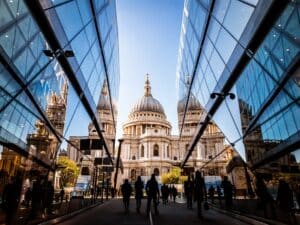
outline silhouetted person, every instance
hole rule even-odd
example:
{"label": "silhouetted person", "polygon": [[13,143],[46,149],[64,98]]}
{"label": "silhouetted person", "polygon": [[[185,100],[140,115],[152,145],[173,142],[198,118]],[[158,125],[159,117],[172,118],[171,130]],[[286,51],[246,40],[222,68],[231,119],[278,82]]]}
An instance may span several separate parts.
{"label": "silhouetted person", "polygon": [[149,215],[150,210],[151,206],[151,202],[153,201],[154,209],[155,209],[155,213],[156,215],[158,214],[158,210],[157,208],[158,204],[159,192],[158,184],[155,178],[155,174],[153,174],[152,173],[151,178],[147,183],[146,185],[147,199],[147,215]]}
{"label": "silhouetted person", "polygon": [[30,187],[28,187],[25,193],[25,194],[24,198],[26,207],[29,207],[31,199],[32,199],[32,192]]}
{"label": "silhouetted person", "polygon": [[165,185],[161,186],[161,192],[163,204],[166,204],[168,200],[168,190],[169,192],[167,185],[163,184]]}
{"label": "silhouetted person", "polygon": [[143,191],[144,185],[143,181],[142,181],[140,176],[138,176],[137,181],[135,183],[135,191],[136,207],[137,213],[140,213],[141,202],[143,197]]}
{"label": "silhouetted person", "polygon": [[221,208],[222,204],[222,200],[221,202],[222,194],[221,188],[218,184],[217,189],[217,193],[220,206]]}
{"label": "silhouetted person", "polygon": [[276,218],[274,203],[274,201],[272,197],[269,193],[265,184],[262,178],[258,175],[256,177],[256,191],[257,195],[259,198],[264,211],[264,215],[266,218],[270,218],[269,217],[268,211],[271,210],[271,218],[274,219]]}
{"label": "silhouetted person", "polygon": [[300,184],[298,184],[297,187],[296,192],[295,190],[296,198],[297,202],[299,207],[300,207]]}
{"label": "silhouetted person", "polygon": [[293,209],[294,208],[293,195],[292,189],[290,188],[288,183],[283,180],[280,180],[278,189],[277,200],[276,200],[280,209],[283,214],[283,216],[288,218],[289,225],[290,224],[297,224],[295,216]]}
{"label": "silhouetted person", "polygon": [[187,207],[188,209],[192,209],[193,202],[192,201],[194,189],[194,181],[192,180],[190,174],[188,177],[188,180],[184,182],[184,189],[187,201]]}
{"label": "silhouetted person", "polygon": [[21,187],[20,183],[17,178],[9,183],[4,187],[2,199],[3,203],[3,208],[5,212],[6,215],[5,220],[5,224],[8,225],[13,225],[19,202],[19,199]]}
{"label": "silhouetted person", "polygon": [[63,187],[60,192],[60,202],[62,203],[64,198],[65,192]]}
{"label": "silhouetted person", "polygon": [[115,196],[116,191],[113,186],[112,188],[111,186],[111,195],[113,199]]}
{"label": "silhouetted person", "polygon": [[212,203],[214,203],[214,198],[215,190],[213,186],[211,185],[209,189],[208,190],[209,198],[210,198]]}
{"label": "silhouetted person", "polygon": [[91,198],[93,198],[94,194],[94,188],[92,186],[90,189]]}
{"label": "silhouetted person", "polygon": [[109,196],[109,179],[107,179],[106,182],[106,189],[105,187],[106,195],[106,200],[108,200]]}
{"label": "silhouetted person", "polygon": [[177,188],[173,185],[171,189],[171,192],[173,199],[174,204],[178,193]]}
{"label": "silhouetted person", "polygon": [[32,219],[36,217],[39,213],[41,209],[42,205],[42,187],[40,179],[38,179],[33,183],[32,192],[32,203],[31,212],[29,218]]}
{"label": "silhouetted person", "polygon": [[123,201],[125,209],[126,214],[129,210],[129,206],[130,198],[132,190],[132,188],[128,180],[129,179],[125,179],[125,181],[123,185],[121,186],[121,190],[123,197]]}
{"label": "silhouetted person", "polygon": [[198,218],[202,218],[202,209],[201,211],[202,202],[206,196],[206,190],[204,180],[202,176],[201,175],[200,171],[196,171],[195,179],[194,184],[195,182],[194,189],[194,201],[198,202],[197,203],[197,212]]}
{"label": "silhouetted person", "polygon": [[224,191],[225,205],[227,208],[231,208],[232,206],[232,185],[230,181],[228,181],[228,177],[225,176],[223,179],[222,184],[221,182],[221,187],[222,187]]}
{"label": "silhouetted person", "polygon": [[[236,188],[234,184],[232,186],[232,194],[234,199],[236,199]],[[251,194],[250,192],[249,194],[251,197],[252,198],[255,196],[253,192],[253,190]],[[254,195],[254,196],[253,197],[253,195]]]}
{"label": "silhouetted person", "polygon": [[51,181],[45,181],[43,189],[43,200],[44,212],[45,210],[47,214],[51,214],[52,212],[52,206],[54,194],[54,188]]}

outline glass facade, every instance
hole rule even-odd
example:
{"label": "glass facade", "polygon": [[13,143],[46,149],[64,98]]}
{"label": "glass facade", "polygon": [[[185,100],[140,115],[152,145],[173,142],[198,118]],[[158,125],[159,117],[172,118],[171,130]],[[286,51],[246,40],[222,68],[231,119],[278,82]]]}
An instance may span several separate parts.
{"label": "glass facade", "polygon": [[[300,168],[300,128],[299,124],[300,106],[299,68],[300,44],[299,40],[300,30],[300,22],[299,18],[300,4],[299,0],[283,1],[262,1],[226,0],[205,1],[201,0],[185,0],[177,65],[177,84],[179,95],[179,101],[185,100],[185,120],[180,128],[180,136],[183,136],[184,124],[188,122],[189,101],[196,97],[205,110],[193,139],[190,143],[189,148],[181,166],[185,166],[189,161],[207,126],[212,122],[218,126],[236,152],[226,168],[230,182],[236,186],[235,194],[253,199],[255,191],[259,190],[259,185],[265,185],[267,191],[274,200],[280,201],[281,186],[287,184],[287,189],[295,196],[299,196]],[[261,217],[274,217],[264,208],[265,212],[260,211],[248,202],[248,206],[236,198],[233,206],[237,210],[249,214],[255,214]],[[280,216],[279,220],[286,223],[291,223],[294,208],[299,210],[299,202],[291,200],[292,209],[280,209],[270,205],[264,207],[272,207]],[[217,160],[213,159],[201,169],[217,166]],[[239,187],[246,187],[243,192],[239,192]],[[256,197],[261,198],[258,191]],[[263,182],[259,183],[262,177]]]}
{"label": "glass facade", "polygon": [[[57,157],[70,141],[70,136],[88,136],[88,128],[91,123],[98,128],[98,136],[102,138],[102,124],[97,111],[102,86],[106,82],[108,89],[109,112],[111,112],[114,130],[116,126],[116,119],[119,84],[119,61],[118,32],[115,1],[102,0],[86,1],[77,0],[61,1],[51,0],[43,1],[9,0],[0,2],[0,145],[0,196],[4,195],[6,184],[14,185],[19,184],[20,202],[24,203],[26,190],[33,189],[34,183],[43,178],[55,183],[54,173],[57,168],[56,161]],[[61,49],[53,49],[53,43],[49,42],[49,35],[51,31]],[[39,22],[50,24],[49,32],[45,32]],[[31,208],[24,204],[20,204],[24,212],[29,212]],[[35,13],[40,13],[46,16],[38,21]],[[0,208],[0,224],[4,218]],[[5,197],[0,198],[0,204],[5,203]],[[43,211],[35,217],[42,218]],[[113,149],[106,149],[108,153]],[[20,215],[23,219],[25,215]]]}
{"label": "glass facade", "polygon": [[[262,1],[254,1],[248,2],[236,0],[214,1],[187,0],[185,2],[179,49],[177,72],[179,95],[182,100],[186,96],[196,96],[208,114],[207,116],[215,122],[225,135],[229,143],[233,144],[242,157],[254,165],[264,159],[266,151],[277,148],[287,143],[290,147],[299,141],[299,137],[290,142],[291,137],[299,135],[299,121],[297,117],[300,109],[299,104],[300,91],[299,86],[299,71],[296,65],[299,61],[299,1],[291,1],[286,5],[278,17],[274,18],[273,25],[265,36],[261,37],[254,33],[249,34],[248,30],[254,30],[259,28],[261,18],[268,13],[268,8],[272,3],[266,4]],[[227,83],[236,71],[243,54],[250,58],[238,75],[236,80],[231,86],[229,92],[235,95],[235,99],[222,96],[212,99],[211,94],[223,92],[225,86],[229,87]],[[248,143],[254,138],[259,142],[264,143],[265,147],[255,152],[257,148]],[[249,46],[254,39],[263,39],[254,53]],[[222,101],[212,115],[211,110],[217,100]],[[286,147],[276,151],[279,157],[279,151],[286,151]],[[187,85],[187,76],[192,82]],[[297,150],[292,148],[287,151]]]}

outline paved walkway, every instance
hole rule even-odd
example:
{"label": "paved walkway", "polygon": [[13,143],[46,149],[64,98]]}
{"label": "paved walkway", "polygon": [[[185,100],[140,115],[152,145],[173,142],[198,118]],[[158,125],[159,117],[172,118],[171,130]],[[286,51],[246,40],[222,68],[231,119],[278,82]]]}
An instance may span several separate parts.
{"label": "paved walkway", "polygon": [[[145,210],[146,200],[143,201],[142,206],[141,214],[137,214],[135,211],[135,200],[131,198],[130,212],[125,215],[122,202],[120,199],[115,199],[89,210],[70,219],[59,224],[66,225],[127,225],[149,225],[150,223],[149,219],[146,215]],[[242,225],[246,224],[246,223],[217,212],[211,209],[207,211],[203,211],[204,220],[199,220],[196,215],[196,210],[190,210],[186,209],[185,204],[173,203],[173,202],[166,205],[159,205],[159,215],[154,217],[154,225],[186,225],[213,224],[217,225],[219,224]]]}

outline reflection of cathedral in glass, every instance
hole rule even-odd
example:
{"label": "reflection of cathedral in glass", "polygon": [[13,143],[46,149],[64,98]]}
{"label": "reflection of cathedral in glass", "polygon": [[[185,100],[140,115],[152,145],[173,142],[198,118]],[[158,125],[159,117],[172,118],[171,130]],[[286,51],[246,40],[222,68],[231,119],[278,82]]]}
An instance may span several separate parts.
{"label": "reflection of cathedral in glass", "polygon": [[[2,184],[7,183],[8,179],[18,176],[24,176],[24,187],[30,186],[32,181],[38,178],[47,177],[52,169],[60,144],[54,134],[49,129],[41,119],[36,119],[34,132],[27,135],[28,156],[22,155],[12,150],[7,147],[3,147],[3,150],[1,154],[0,169]],[[60,88],[60,93],[52,92],[47,96],[46,107],[46,115],[58,133],[63,134],[68,93],[68,84],[65,78],[62,75],[62,84]]]}
{"label": "reflection of cathedral in glass", "polygon": [[[85,183],[91,184],[94,173],[94,163],[96,158],[106,158],[107,156],[103,148],[101,149],[91,149],[80,151],[77,150],[80,149],[80,140],[86,139],[91,140],[99,140],[98,134],[93,124],[91,122],[88,127],[88,136],[70,136],[70,141],[72,145],[68,144],[68,157],[79,164],[81,168],[78,183],[82,182],[82,179],[88,179],[84,181]],[[103,83],[97,106],[97,116],[100,122],[102,130],[106,143],[111,155],[114,155],[113,148],[114,148],[115,130],[113,116],[109,97],[108,86],[106,79]],[[117,115],[116,105],[112,104],[115,119]],[[106,175],[110,177],[110,174]]]}
{"label": "reflection of cathedral in glass", "polygon": [[[144,94],[140,100],[135,104],[128,118],[128,120],[123,126],[123,137],[124,141],[122,145],[121,156],[124,168],[124,177],[128,177],[134,181],[138,175],[149,176],[153,173],[159,175],[166,173],[173,167],[179,164],[180,160],[184,158],[188,145],[200,121],[201,115],[205,112],[198,101],[193,95],[189,100],[185,121],[181,138],[171,134],[172,127],[166,116],[163,108],[159,101],[152,96],[150,82],[147,74],[144,89]],[[204,170],[207,175],[226,175],[225,166],[231,156],[228,153],[232,150],[225,150],[224,137],[214,123],[210,124],[201,140],[197,145],[192,157],[188,160],[187,168],[194,170],[200,169],[203,164],[224,150],[224,154],[220,154],[211,166],[207,166]],[[182,99],[178,104],[177,110],[178,114],[179,130],[182,125],[186,99]]]}

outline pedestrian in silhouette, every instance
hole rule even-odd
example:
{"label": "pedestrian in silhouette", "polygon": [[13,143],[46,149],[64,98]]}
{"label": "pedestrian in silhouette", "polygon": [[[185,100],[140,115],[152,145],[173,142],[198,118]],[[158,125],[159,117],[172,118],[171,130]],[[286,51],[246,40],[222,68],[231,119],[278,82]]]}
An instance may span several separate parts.
{"label": "pedestrian in silhouette", "polygon": [[202,215],[202,209],[201,211],[202,202],[206,196],[206,190],[204,180],[202,176],[201,175],[200,171],[196,171],[195,179],[194,192],[194,201],[198,202],[197,203],[197,212],[198,218],[203,218]]}
{"label": "pedestrian in silhouette", "polygon": [[91,198],[93,198],[94,194],[94,188],[92,186],[90,189]]}
{"label": "pedestrian in silhouette", "polygon": [[227,208],[231,208],[232,206],[232,185],[230,181],[228,181],[228,177],[226,175],[223,179],[223,181],[221,183],[221,187],[222,187],[224,191],[225,205]]}
{"label": "pedestrian in silhouette", "polygon": [[60,195],[60,201],[62,204],[64,197],[65,193],[64,188],[61,188]]}
{"label": "pedestrian in silhouette", "polygon": [[171,193],[172,191],[173,202],[175,203],[176,198],[178,193],[177,189],[173,184],[172,189]]}
{"label": "pedestrian in silhouette", "polygon": [[208,190],[209,195],[209,199],[210,198],[212,203],[214,203],[214,198],[215,190],[212,184]]}
{"label": "pedestrian in silhouette", "polygon": [[151,178],[147,183],[146,185],[147,201],[147,210],[146,212],[148,216],[150,211],[151,205],[152,200],[155,211],[156,216],[158,213],[158,208],[157,210],[158,205],[159,191],[158,184],[155,178],[155,174],[153,174],[152,173]]}
{"label": "pedestrian in silhouette", "polygon": [[32,192],[30,187],[28,187],[25,193],[25,194],[24,198],[26,207],[29,207],[30,206],[30,202],[32,198]]}
{"label": "pedestrian in silhouette", "polygon": [[297,187],[296,192],[295,190],[296,196],[297,203],[300,209],[300,184],[298,184]]}
{"label": "pedestrian in silhouette", "polygon": [[[260,201],[260,203],[264,211],[264,216],[267,218],[271,217],[273,219],[277,218],[276,217],[274,203],[274,201],[272,197],[269,193],[265,184],[261,176],[257,175],[256,178],[256,193]],[[269,211],[271,211],[271,216],[269,216]]]}
{"label": "pedestrian in silhouette", "polygon": [[288,219],[289,224],[297,224],[295,215],[294,208],[293,193],[291,188],[290,188],[288,183],[283,180],[280,180],[279,183],[277,198],[277,203],[283,215],[281,215],[285,218],[289,218]]}
{"label": "pedestrian in silhouette", "polygon": [[221,202],[222,194],[221,188],[218,184],[217,189],[217,193],[220,207],[222,207],[222,200]]}
{"label": "pedestrian in silhouette", "polygon": [[142,181],[140,176],[138,176],[137,181],[135,183],[135,193],[136,205],[136,209],[137,213],[140,213],[141,202],[143,197],[143,191],[144,185],[143,181]]}
{"label": "pedestrian in silhouette", "polygon": [[166,184],[162,185],[164,186],[161,186],[161,191],[163,204],[166,204],[167,203],[168,195],[168,188]]}
{"label": "pedestrian in silhouette", "polygon": [[193,194],[194,190],[194,182],[189,174],[187,181],[184,182],[184,189],[187,201],[187,207],[188,209],[192,209],[193,202],[192,201]]}
{"label": "pedestrian in silhouette", "polygon": [[129,207],[130,197],[132,192],[132,188],[128,180],[129,179],[125,179],[125,181],[123,185],[121,186],[121,190],[123,197],[123,201],[125,209],[125,213],[128,213],[129,211]]}
{"label": "pedestrian in silhouette", "polygon": [[20,181],[16,178],[14,179],[12,179],[4,188],[2,198],[3,204],[3,208],[5,212],[6,215],[5,220],[5,224],[7,225],[11,225],[15,224],[14,222],[19,202],[19,198],[21,189]]}
{"label": "pedestrian in silhouette", "polygon": [[40,179],[38,179],[33,183],[32,192],[32,201],[31,212],[28,219],[32,219],[36,218],[38,214],[39,214],[42,207],[42,188]]}
{"label": "pedestrian in silhouette", "polygon": [[44,209],[43,211],[48,215],[52,214],[52,206],[54,194],[54,188],[51,181],[46,181],[45,179],[43,186],[43,205]]}

